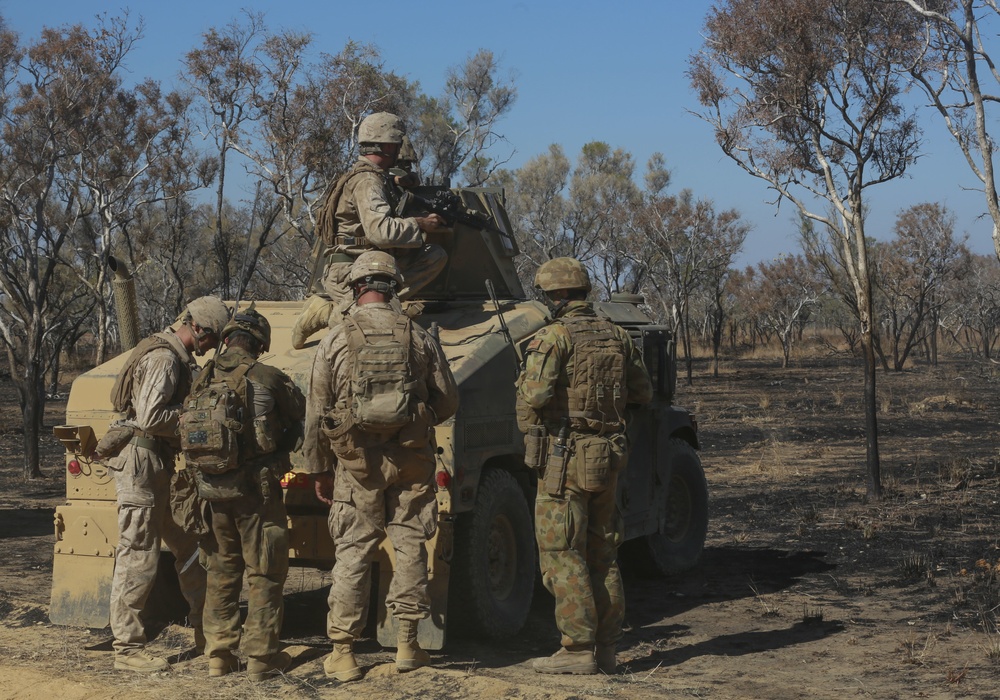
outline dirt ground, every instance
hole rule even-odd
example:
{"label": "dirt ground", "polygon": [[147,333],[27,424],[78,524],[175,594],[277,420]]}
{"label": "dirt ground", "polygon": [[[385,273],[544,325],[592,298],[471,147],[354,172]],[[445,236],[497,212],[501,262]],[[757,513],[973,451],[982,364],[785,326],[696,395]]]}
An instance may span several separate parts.
{"label": "dirt ground", "polygon": [[[1000,633],[997,629],[1000,581],[997,365],[952,361],[879,376],[881,451],[886,496],[880,504],[865,504],[860,366],[845,358],[805,360],[784,371],[773,361],[731,361],[716,379],[697,365],[693,387],[681,387],[678,402],[696,410],[710,495],[710,527],[702,564],[676,581],[626,575],[627,629],[619,652],[623,671],[616,676],[550,677],[533,674],[529,659],[557,648],[551,598],[540,588],[526,630],[505,644],[453,639],[432,667],[396,675],[391,654],[369,639],[359,645],[366,678],[344,686],[323,676],[325,591],[313,573],[292,569],[287,590],[288,611],[283,637],[296,661],[287,676],[255,685],[238,675],[209,680],[205,658],[184,658],[192,643],[191,630],[172,625],[150,645],[176,662],[171,672],[144,677],[111,671],[110,631],[57,627],[48,622],[53,510],[64,494],[61,480],[20,483],[21,423],[9,381],[0,386],[0,697],[29,699],[342,697],[563,699],[588,697],[805,698],[996,698],[1000,692]],[[60,450],[52,439],[44,447],[46,471],[61,475]],[[52,402],[47,427],[60,422],[64,404]]]}

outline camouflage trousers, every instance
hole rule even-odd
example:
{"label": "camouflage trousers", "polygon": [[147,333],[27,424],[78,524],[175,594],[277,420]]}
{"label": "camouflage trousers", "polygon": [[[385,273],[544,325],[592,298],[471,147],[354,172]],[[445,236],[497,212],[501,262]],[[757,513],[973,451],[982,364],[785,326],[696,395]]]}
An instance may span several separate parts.
{"label": "camouflage trousers", "polygon": [[393,464],[382,464],[382,473],[395,475],[374,487],[369,480],[364,486],[343,466],[336,470],[332,507],[329,516],[330,531],[335,545],[335,561],[329,598],[328,635],[335,642],[348,642],[357,638],[363,631],[368,612],[372,565],[381,540],[387,536],[392,544],[395,556],[395,566],[386,599],[387,610],[398,620],[418,620],[429,616],[428,574],[426,542],[437,532],[437,502],[432,480],[433,462],[420,452],[398,449],[389,452],[398,460]]}
{"label": "camouflage trousers", "polygon": [[111,590],[110,619],[115,652],[126,652],[143,647],[147,641],[143,623],[140,617],[155,582],[162,541],[173,554],[181,591],[189,605],[189,623],[200,627],[205,596],[205,572],[198,560],[198,535],[186,532],[175,522],[171,512],[171,474],[164,456],[153,450],[128,445],[117,459],[121,469],[114,471],[118,496],[119,541],[115,553],[115,566]]}
{"label": "camouflage trousers", "polygon": [[[427,244],[419,248],[409,249],[391,249],[386,251],[394,256],[403,278],[403,286],[396,295],[400,300],[405,300],[432,282],[447,264],[448,254],[439,244]],[[323,282],[324,291],[329,295],[334,305],[353,298],[353,293],[347,283],[347,279],[352,263],[348,262],[328,264]]]}
{"label": "camouflage trousers", "polygon": [[545,493],[541,480],[535,504],[536,539],[543,582],[555,599],[555,615],[563,646],[613,644],[621,638],[624,615],[624,593],[617,561],[617,550],[622,540],[622,519],[616,503],[617,475],[613,474],[608,488],[599,493],[584,492],[577,485],[575,476],[570,469],[563,498],[557,498]]}
{"label": "camouflage trousers", "polygon": [[270,492],[278,496],[265,499],[255,496],[231,501],[210,503],[208,507],[210,533],[202,542],[202,560],[207,571],[207,589],[204,612],[204,627],[207,656],[220,656],[222,652],[232,652],[241,647],[241,635],[239,602],[245,574],[247,586],[247,616],[242,629],[242,650],[248,657],[262,657],[279,651],[279,640],[283,617],[283,588],[289,568],[287,516],[277,480],[271,477]]}

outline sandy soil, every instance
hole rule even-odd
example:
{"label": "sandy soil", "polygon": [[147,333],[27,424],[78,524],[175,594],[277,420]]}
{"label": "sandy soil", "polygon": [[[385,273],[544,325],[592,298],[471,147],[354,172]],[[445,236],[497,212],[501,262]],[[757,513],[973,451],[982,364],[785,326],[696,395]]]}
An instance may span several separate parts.
{"label": "sandy soil", "polygon": [[[0,650],[0,697],[37,700],[99,698],[239,698],[292,697],[469,698],[695,697],[700,698],[996,698],[1000,671],[1000,635],[995,624],[1000,592],[997,424],[998,404],[996,366],[954,362],[879,376],[885,500],[865,505],[860,368],[847,359],[806,361],[786,371],[769,362],[743,361],[728,364],[715,379],[699,366],[693,388],[681,388],[679,402],[697,410],[710,497],[710,533],[701,566],[676,581],[626,575],[628,627],[620,652],[623,672],[611,677],[545,677],[531,672],[530,659],[557,648],[551,598],[540,588],[525,632],[503,644],[456,638],[435,659],[435,667],[397,676],[390,652],[368,639],[359,645],[366,678],[345,687],[323,676],[325,580],[310,571],[292,570],[287,591],[288,611],[283,637],[296,661],[286,677],[254,685],[238,675],[209,680],[205,658],[186,658],[192,644],[191,630],[171,625],[150,646],[175,661],[172,672],[144,677],[111,671],[110,632],[53,626],[47,617],[52,549],[52,511],[64,493],[61,480],[20,483],[20,420],[10,384],[0,384]],[[45,447],[46,471],[60,473],[60,449],[53,443]],[[52,403],[47,426],[61,421],[62,404]]]}

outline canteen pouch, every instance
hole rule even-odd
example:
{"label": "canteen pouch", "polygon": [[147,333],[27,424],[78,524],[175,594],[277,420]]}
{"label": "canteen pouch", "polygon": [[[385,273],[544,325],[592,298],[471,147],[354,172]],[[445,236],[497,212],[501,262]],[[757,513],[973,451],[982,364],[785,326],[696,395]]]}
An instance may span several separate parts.
{"label": "canteen pouch", "polygon": [[136,433],[135,428],[116,421],[109,428],[96,445],[94,457],[97,461],[104,461],[118,456]]}

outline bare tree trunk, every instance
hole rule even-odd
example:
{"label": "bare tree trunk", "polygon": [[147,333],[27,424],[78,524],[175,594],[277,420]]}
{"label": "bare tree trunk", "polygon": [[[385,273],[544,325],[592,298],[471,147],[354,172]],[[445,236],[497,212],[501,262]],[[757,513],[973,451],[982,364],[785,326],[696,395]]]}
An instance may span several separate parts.
{"label": "bare tree trunk", "polygon": [[873,339],[870,324],[863,323],[862,334],[862,342],[864,359],[865,381],[864,389],[865,403],[867,486],[866,499],[870,501],[881,501],[882,493],[878,439],[877,402],[876,391],[876,360]]}

